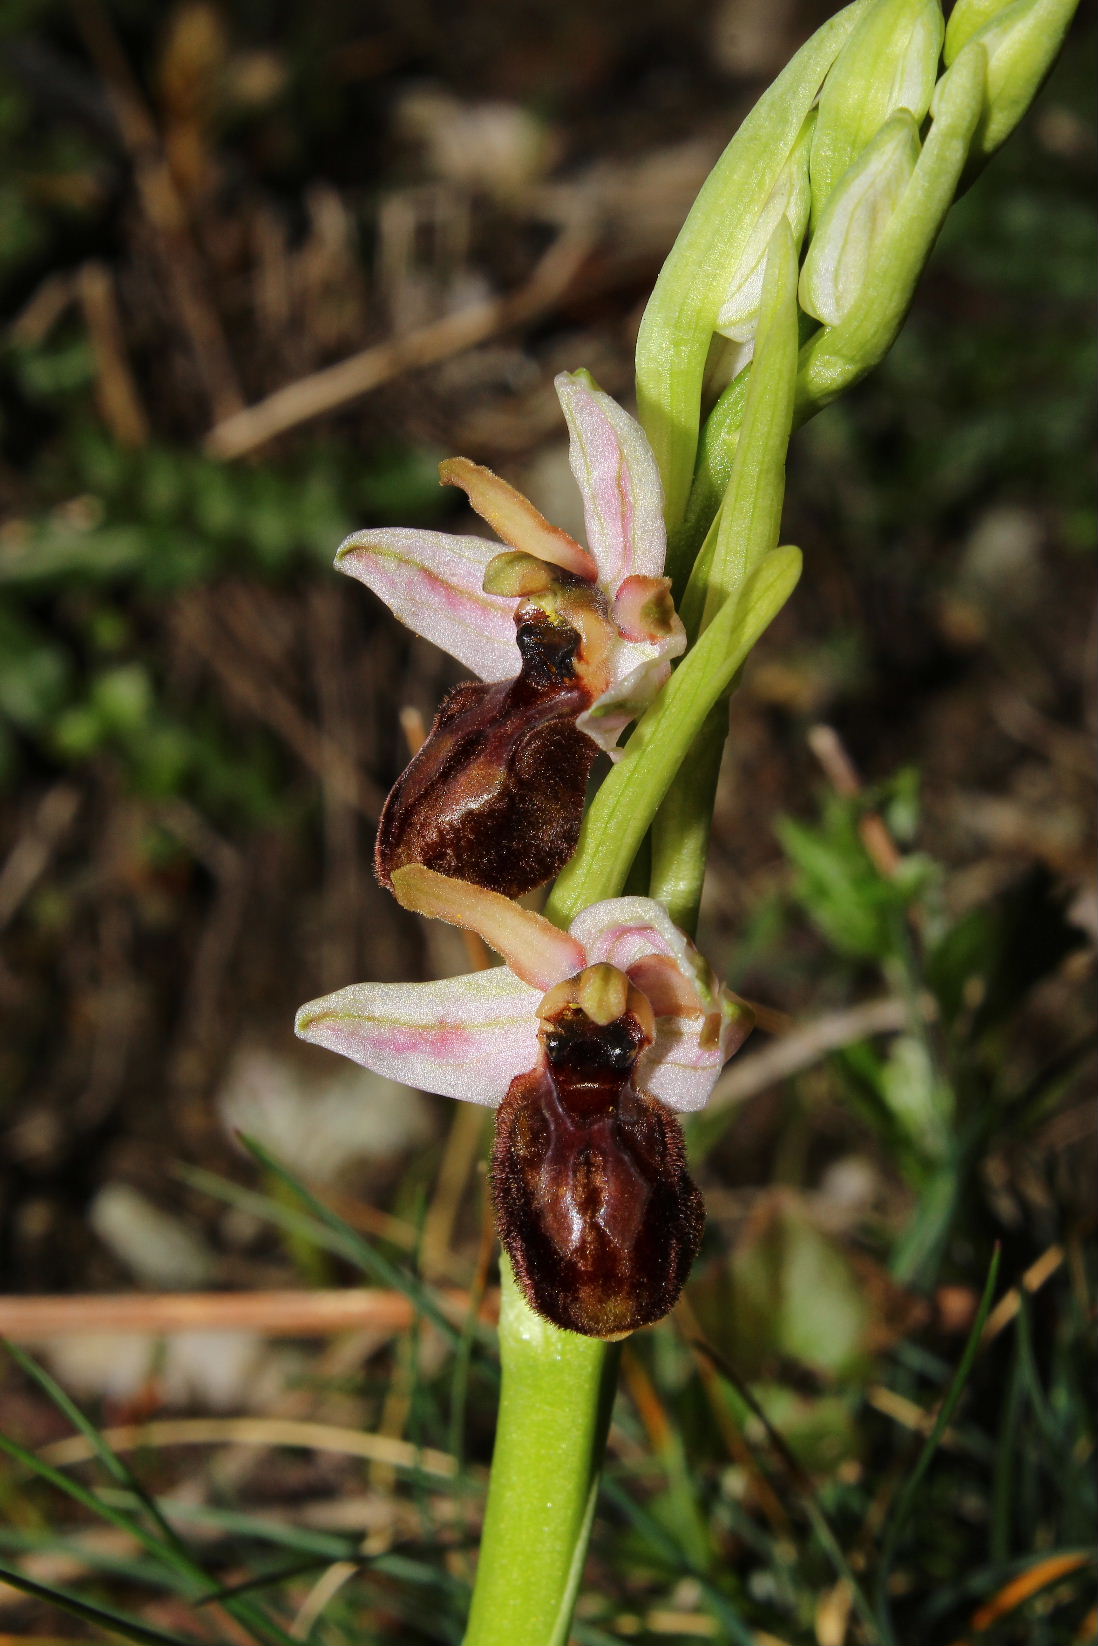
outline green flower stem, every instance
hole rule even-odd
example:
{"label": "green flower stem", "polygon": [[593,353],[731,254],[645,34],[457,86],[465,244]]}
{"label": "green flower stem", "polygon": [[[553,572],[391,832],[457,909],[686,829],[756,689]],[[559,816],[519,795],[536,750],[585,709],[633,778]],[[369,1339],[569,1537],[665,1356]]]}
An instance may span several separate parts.
{"label": "green flower stem", "polygon": [[728,728],[727,697],[722,697],[707,716],[688,759],[659,809],[652,829],[652,857],[648,894],[664,904],[675,923],[691,936],[695,935],[712,824],[713,806]]}
{"label": "green flower stem", "polygon": [[565,1646],[584,1562],[617,1376],[620,1345],[561,1331],[528,1309],[505,1258],[502,1262],[500,1340],[502,1387],[488,1500],[475,1591],[464,1646]]}

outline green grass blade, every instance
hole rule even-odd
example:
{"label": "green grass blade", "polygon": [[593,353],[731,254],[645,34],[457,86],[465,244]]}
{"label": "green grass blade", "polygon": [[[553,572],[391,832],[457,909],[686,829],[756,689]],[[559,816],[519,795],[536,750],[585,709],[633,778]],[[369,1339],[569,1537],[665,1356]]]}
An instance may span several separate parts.
{"label": "green grass blade", "polygon": [[[92,1423],[50,1375],[21,1350],[9,1343],[5,1345],[22,1369],[31,1376],[82,1433],[113,1478],[151,1515],[155,1526],[148,1528],[141,1520],[89,1490],[0,1433],[0,1448],[87,1508],[132,1536],[160,1565],[163,1581],[172,1573],[181,1592],[195,1604],[216,1586],[210,1576],[194,1557],[126,1465],[109,1446]],[[229,1608],[235,1617],[256,1639],[264,1639],[278,1646],[296,1646],[291,1636],[261,1611],[247,1603]]]}
{"label": "green grass blade", "polygon": [[888,1590],[888,1581],[901,1535],[915,1506],[920,1485],[948,1427],[966,1384],[977,1355],[984,1326],[990,1311],[1000,1265],[1000,1248],[996,1246],[981,1301],[960,1362],[940,1407],[935,1423],[901,1491],[884,1530],[876,1587],[879,1611],[886,1624],[887,1638],[892,1639]]}
{"label": "green grass blade", "polygon": [[431,1289],[385,1258],[304,1187],[253,1139],[242,1137],[242,1141],[259,1164],[280,1181],[286,1184],[309,1211],[296,1212],[291,1206],[283,1206],[266,1195],[245,1188],[204,1169],[186,1166],[178,1167],[179,1175],[193,1186],[232,1205],[238,1206],[285,1230],[306,1237],[344,1259],[385,1287],[401,1291],[454,1342],[461,1332],[445,1314]]}
{"label": "green grass blade", "polygon": [[195,1638],[174,1636],[148,1627],[128,1615],[94,1606],[64,1591],[54,1590],[35,1582],[8,1568],[0,1567],[0,1579],[34,1598],[42,1600],[116,1637],[135,1642],[139,1646],[197,1646]]}
{"label": "green grass blade", "polygon": [[879,1621],[870,1602],[844,1554],[840,1542],[820,1504],[813,1482],[738,1372],[703,1338],[691,1337],[690,1341],[695,1348],[733,1388],[739,1398],[761,1425],[772,1449],[781,1463],[788,1478],[800,1493],[801,1503],[818,1542],[831,1562],[838,1577],[846,1583],[854,1606],[867,1630],[867,1637],[872,1643],[882,1638]]}
{"label": "green grass blade", "polygon": [[49,1373],[14,1343],[5,1343],[8,1352],[28,1377],[35,1381],[53,1403],[90,1444],[109,1474],[143,1506],[167,1545],[174,1549],[193,1567],[194,1563],[189,1551],[130,1468],[114,1451],[94,1424]]}

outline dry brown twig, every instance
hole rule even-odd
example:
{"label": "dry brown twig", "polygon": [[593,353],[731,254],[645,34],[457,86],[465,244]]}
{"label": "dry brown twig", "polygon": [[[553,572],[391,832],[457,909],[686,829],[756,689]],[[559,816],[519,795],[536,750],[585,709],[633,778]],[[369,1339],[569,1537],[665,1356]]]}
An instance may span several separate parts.
{"label": "dry brown twig", "polygon": [[[228,1418],[164,1419],[105,1428],[99,1438],[116,1452],[128,1452],[147,1446],[157,1447],[225,1444],[296,1448],[354,1457],[450,1479],[457,1474],[457,1461],[451,1454],[373,1433],[318,1422],[279,1418],[233,1416]],[[97,1455],[93,1443],[80,1434],[41,1447],[37,1456],[55,1467],[71,1466]]]}
{"label": "dry brown twig", "polygon": [[216,419],[228,418],[244,404],[220,315],[206,292],[205,273],[183,202],[169,166],[154,119],[148,110],[105,8],[96,0],[74,0],[73,12],[89,54],[102,76],[123,146],[131,164],[138,201],[153,238],[157,264],[190,345],[192,360]]}
{"label": "dry brown twig", "polygon": [[81,800],[80,791],[70,784],[61,782],[48,789],[40,801],[29,824],[10,851],[0,871],[0,930],[8,924],[49,866],[51,859],[77,815]]}
{"label": "dry brown twig", "polygon": [[[280,1290],[256,1292],[99,1294],[44,1296],[10,1296],[0,1299],[0,1335],[16,1342],[93,1333],[138,1332],[155,1336],[185,1331],[244,1330],[271,1336],[315,1336],[366,1329],[396,1334],[410,1329],[416,1314],[415,1305],[401,1292],[368,1288],[320,1290]],[[455,1321],[465,1321],[469,1308],[468,1292],[454,1288],[439,1292],[440,1304]],[[498,1311],[498,1297],[486,1298],[480,1318],[491,1322]]]}
{"label": "dry brown twig", "polygon": [[106,264],[92,261],[81,266],[78,277],[78,291],[94,359],[96,376],[96,397],[101,415],[116,440],[124,447],[136,448],[145,445],[149,438],[149,425],[127,355],[113,277]]}
{"label": "dry brown twig", "polygon": [[[780,1037],[760,1051],[732,1063],[720,1077],[708,1104],[709,1111],[742,1102],[773,1085],[812,1066],[830,1053],[874,1035],[896,1033],[908,1026],[909,1010],[906,1002],[898,997],[884,997],[824,1016]],[[931,1015],[932,1004],[929,1000],[922,1003],[927,1016]]]}
{"label": "dry brown twig", "polygon": [[350,403],[403,373],[440,362],[548,311],[564,295],[593,247],[593,236],[585,216],[579,216],[562,229],[525,284],[516,292],[477,303],[404,335],[382,342],[283,387],[262,400],[218,422],[205,438],[204,451],[213,458],[232,459],[251,453],[291,429]]}
{"label": "dry brown twig", "polygon": [[178,603],[176,616],[179,629],[188,647],[200,655],[220,681],[245,708],[270,727],[282,738],[306,767],[323,780],[334,794],[374,823],[384,797],[366,774],[359,771],[343,749],[307,718],[288,695],[267,674],[260,679],[243,667],[244,647],[219,633],[221,627],[208,600]]}
{"label": "dry brown twig", "polygon": [[[832,726],[818,724],[808,729],[807,740],[812,751],[837,794],[845,798],[855,798],[863,792],[862,780],[838,734]],[[892,878],[901,863],[901,854],[883,818],[875,811],[868,811],[858,821],[858,831],[866,851],[883,877]]]}

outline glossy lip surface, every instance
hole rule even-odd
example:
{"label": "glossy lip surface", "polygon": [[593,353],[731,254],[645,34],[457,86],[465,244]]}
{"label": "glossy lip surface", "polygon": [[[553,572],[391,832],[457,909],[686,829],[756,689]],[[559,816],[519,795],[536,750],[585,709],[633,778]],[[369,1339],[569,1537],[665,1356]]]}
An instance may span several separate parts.
{"label": "glossy lip surface", "polygon": [[681,1127],[670,1110],[634,1085],[634,1066],[651,1038],[631,1012],[602,1026],[591,1021],[577,1006],[568,1006],[542,1024],[538,1065],[513,1080],[499,1111],[492,1160],[492,1188],[498,1229],[529,1305],[562,1329],[600,1338],[617,1338],[660,1319],[674,1306],[699,1247],[704,1221],[702,1198],[687,1172]]}
{"label": "glossy lip surface", "polygon": [[461,684],[446,696],[427,738],[388,796],[378,823],[374,867],[381,884],[391,888],[393,870],[415,863],[515,898],[557,874],[575,851],[595,747],[576,726],[576,717],[591,701],[572,664],[579,637],[574,629],[524,611],[517,633],[522,669],[512,682]]}

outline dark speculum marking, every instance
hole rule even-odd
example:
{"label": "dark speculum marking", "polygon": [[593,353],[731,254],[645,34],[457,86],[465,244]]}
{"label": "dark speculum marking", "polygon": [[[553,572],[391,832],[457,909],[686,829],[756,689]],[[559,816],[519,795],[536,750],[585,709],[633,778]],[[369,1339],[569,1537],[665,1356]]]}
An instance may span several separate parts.
{"label": "dark speculum marking", "polygon": [[588,777],[598,749],[575,724],[576,716],[589,706],[590,693],[576,677],[572,662],[581,639],[576,630],[527,607],[516,627],[522,669],[514,680],[494,683],[464,682],[449,692],[423,745],[389,793],[379,821],[375,858],[377,878],[388,887],[394,869],[414,862],[515,898],[556,875],[576,850]]}
{"label": "dark speculum marking", "polygon": [[698,1249],[704,1223],[703,1199],[687,1172],[683,1135],[675,1114],[633,1085],[633,1068],[646,1037],[630,1014],[606,1026],[595,1025],[577,1008],[569,1008],[542,1029],[542,1053],[536,1068],[514,1079],[499,1110],[492,1159],[492,1187],[499,1233],[528,1303],[557,1326],[589,1336],[614,1337],[661,1319],[676,1303]]}

